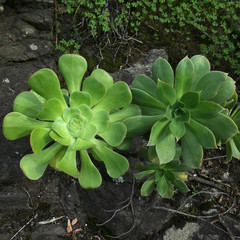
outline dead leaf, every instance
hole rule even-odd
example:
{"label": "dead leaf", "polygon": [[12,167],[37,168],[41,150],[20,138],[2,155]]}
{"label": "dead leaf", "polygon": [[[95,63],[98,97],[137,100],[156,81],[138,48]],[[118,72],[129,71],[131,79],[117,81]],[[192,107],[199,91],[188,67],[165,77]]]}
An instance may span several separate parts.
{"label": "dead leaf", "polygon": [[76,224],[78,220],[79,219],[75,218],[72,220],[72,226]]}
{"label": "dead leaf", "polygon": [[68,233],[72,232],[72,228],[71,224],[70,219],[68,219],[67,226],[67,233]]}
{"label": "dead leaf", "polygon": [[83,228],[77,228],[79,229],[75,229],[73,232],[75,233],[83,230],[81,229]]}

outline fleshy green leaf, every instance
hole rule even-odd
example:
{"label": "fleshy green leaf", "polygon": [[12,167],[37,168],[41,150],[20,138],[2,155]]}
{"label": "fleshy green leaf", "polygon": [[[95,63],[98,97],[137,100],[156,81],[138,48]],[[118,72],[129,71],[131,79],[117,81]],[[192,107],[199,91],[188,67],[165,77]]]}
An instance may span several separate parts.
{"label": "fleshy green leaf", "polygon": [[97,134],[104,139],[110,146],[114,146],[115,147],[121,144],[124,139],[126,135],[127,130],[126,126],[122,123],[118,122],[119,123],[113,123],[108,125],[108,128],[103,132]]}
{"label": "fleshy green leaf", "polygon": [[238,129],[236,125],[233,120],[229,117],[221,113],[220,113],[214,117],[210,118],[198,118],[194,119],[196,120],[208,128],[212,131],[216,138],[217,142],[222,139],[228,139],[238,133]]}
{"label": "fleshy green leaf", "polygon": [[58,118],[57,121],[56,119],[52,125],[52,129],[58,134],[62,137],[65,138],[69,138],[71,135],[70,136],[69,131],[67,127],[67,123],[61,118]]}
{"label": "fleshy green leaf", "polygon": [[176,151],[176,147],[175,138],[168,128],[160,135],[162,136],[159,136],[158,141],[156,145],[156,151],[160,161],[160,164],[164,164],[169,162],[173,160],[175,156]]}
{"label": "fleshy green leaf", "polygon": [[95,136],[98,132],[98,130],[96,126],[92,123],[89,123],[86,128],[86,130],[83,136],[82,137],[83,139],[87,139],[88,140],[94,137],[95,137]]}
{"label": "fleshy green leaf", "polygon": [[235,89],[236,88],[234,80],[230,77],[227,76],[227,77],[222,84],[218,90],[217,95],[213,98],[210,100],[219,104],[221,104],[225,101],[229,99],[233,96]]}
{"label": "fleshy green leaf", "polygon": [[98,132],[102,132],[102,131],[106,130],[106,129],[108,125],[109,115],[107,111],[105,110],[100,110],[95,112],[94,111],[94,115],[92,121],[97,128],[98,130]]}
{"label": "fleshy green leaf", "polygon": [[156,170],[146,170],[144,171],[143,171],[139,173],[135,174],[135,178],[138,180],[143,178],[156,172]]}
{"label": "fleshy green leaf", "polygon": [[195,119],[196,118],[209,118],[213,117],[217,115],[225,109],[219,105],[213,102],[205,101],[201,101],[196,107],[191,109],[190,111],[191,113],[191,117]]}
{"label": "fleshy green leaf", "polygon": [[166,193],[165,192],[164,198],[171,198],[174,194],[174,189],[170,181],[166,179],[167,185],[168,185]]}
{"label": "fleshy green leaf", "polygon": [[80,114],[80,109],[76,107],[69,107],[71,108],[67,108],[64,112],[63,115],[63,119],[66,123],[70,121],[71,119],[75,114],[78,115]]}
{"label": "fleshy green leaf", "polygon": [[200,93],[202,92],[197,92],[191,91],[193,92],[186,92],[181,98],[180,100],[183,104],[184,102],[185,107],[190,109],[193,108],[199,104],[200,100]]}
{"label": "fleshy green leaf", "polygon": [[48,100],[43,106],[41,110],[38,115],[38,117],[40,120],[55,121],[57,118],[62,116],[64,110],[61,104],[58,100],[53,98],[53,99]]}
{"label": "fleshy green leaf", "polygon": [[151,95],[144,91],[139,89],[132,88],[131,90],[133,95],[133,100],[132,102],[140,106],[143,106],[156,108],[161,110],[165,110],[167,106],[166,105],[155,98],[151,96]]}
{"label": "fleshy green leaf", "polygon": [[220,87],[227,77],[227,74],[223,72],[213,71],[211,71],[204,75],[198,82],[198,83],[194,89],[196,91],[202,91],[201,94],[201,99],[202,101],[207,100],[209,100],[215,97]]}
{"label": "fleshy green leaf", "polygon": [[101,175],[98,170],[94,165],[89,157],[89,156],[86,150],[82,150],[80,151],[81,163],[81,167],[79,181],[80,185],[84,188],[96,188],[100,186],[102,182],[102,178]]}
{"label": "fleshy green leaf", "polygon": [[85,105],[91,106],[91,102],[92,102],[90,94],[86,92],[74,91],[76,92],[73,92],[70,96],[70,106],[73,107],[77,107],[82,104],[87,104]]}
{"label": "fleshy green leaf", "polygon": [[109,118],[109,122],[112,123],[122,121],[130,117],[141,115],[141,110],[139,106],[132,104],[131,104],[126,107],[120,110],[110,114]]}
{"label": "fleshy green leaf", "polygon": [[168,62],[164,59],[160,57],[153,63],[152,70],[153,80],[157,83],[158,80],[160,80],[169,84],[172,86],[173,86],[174,82],[174,74],[172,68]]}
{"label": "fleshy green leaf", "polygon": [[156,93],[157,99],[167,105],[173,105],[176,101],[176,94],[174,88],[169,84],[159,80],[158,79]]}
{"label": "fleshy green leaf", "polygon": [[185,124],[181,121],[177,119],[173,119],[170,124],[169,127],[170,130],[177,140],[177,141],[184,135],[186,130],[185,128]]}
{"label": "fleshy green leaf", "polygon": [[133,80],[132,84],[132,88],[140,89],[141,90],[146,92],[151,95],[151,96],[156,97],[156,84],[152,79],[145,75],[141,74],[140,74]]}
{"label": "fleshy green leaf", "polygon": [[208,128],[203,125],[192,119],[190,121],[190,126],[189,124],[192,133],[194,134],[200,143],[203,147],[208,149],[215,148],[216,148],[216,140],[212,131],[208,129]]}
{"label": "fleshy green leaf", "polygon": [[[231,148],[232,156],[239,160],[240,158],[240,150],[237,146],[236,142],[234,140],[236,139],[232,138],[230,139],[229,140],[230,146]],[[238,144],[239,142],[239,133],[238,135]]]}
{"label": "fleshy green leaf", "polygon": [[150,178],[144,182],[141,188],[141,195],[144,196],[149,196],[152,192],[154,190],[155,184],[155,177],[151,177],[153,178]]}
{"label": "fleshy green leaf", "polygon": [[125,138],[121,144],[116,147],[120,150],[128,150],[131,146],[132,142],[132,138]]}
{"label": "fleshy green leaf", "polygon": [[85,140],[86,139],[77,138],[77,140],[73,146],[71,147],[75,150],[83,150],[88,149],[94,147],[97,143],[95,139],[91,139]]}
{"label": "fleshy green leaf", "polygon": [[102,100],[106,93],[106,88],[104,84],[94,77],[90,76],[86,78],[83,83],[82,91],[87,92],[91,97],[91,107],[95,105]]}
{"label": "fleshy green leaf", "polygon": [[94,77],[104,84],[104,85],[106,88],[106,90],[108,90],[112,87],[113,83],[113,79],[105,70],[101,69],[94,69],[96,70],[92,71],[91,76]]}
{"label": "fleshy green leaf", "polygon": [[99,160],[100,158],[102,162],[103,161],[106,167],[108,175],[112,177],[113,178],[117,178],[123,174],[128,170],[129,164],[126,158],[107,147],[102,144],[91,148],[91,152],[95,155],[94,156],[96,155]]}
{"label": "fleshy green leaf", "polygon": [[63,107],[67,107],[66,103],[65,101],[61,90],[59,81],[57,76],[52,70],[48,69],[41,69],[32,75],[28,81],[29,86],[38,94],[48,100],[52,98],[55,98],[59,100]]}
{"label": "fleshy green leaf", "polygon": [[184,193],[186,193],[190,190],[189,189],[186,184],[182,181],[177,179],[174,179],[173,183],[178,190]]}
{"label": "fleshy green leaf", "polygon": [[141,106],[141,109],[142,115],[151,115],[149,116],[164,114],[166,110],[162,110],[155,108]]}
{"label": "fleshy green leaf", "polygon": [[161,134],[164,130],[164,129],[168,127],[169,121],[167,118],[163,118],[159,120],[153,125],[153,126],[151,130],[150,136],[148,144],[148,146],[152,146],[156,145],[158,141],[158,136],[159,138]]}
{"label": "fleshy green leaf", "polygon": [[60,169],[67,174],[74,177],[79,177],[79,172],[77,168],[76,155],[76,150],[72,149],[72,147],[70,146],[68,146],[67,150],[61,161],[60,161],[58,165],[59,169]]}
{"label": "fleshy green leaf", "polygon": [[20,166],[23,172],[28,178],[32,180],[36,180],[40,178],[43,174],[52,158],[53,158],[62,147],[60,144],[56,143],[54,143],[54,144],[39,153],[38,155],[34,154],[28,154],[26,155],[21,159]]}
{"label": "fleshy green leaf", "polygon": [[88,121],[89,123],[93,118],[93,113],[89,107],[87,105],[83,104],[81,105],[79,105],[78,108],[81,112],[81,113]]}
{"label": "fleshy green leaf", "polygon": [[194,55],[190,60],[192,61],[194,68],[194,73],[192,83],[192,89],[194,89],[198,82],[203,76],[209,72],[210,72],[210,64],[207,58],[203,56],[199,55]]}
{"label": "fleshy green leaf", "polygon": [[181,60],[177,66],[176,70],[175,81],[175,88],[176,94],[179,100],[182,96],[182,95],[191,89],[192,81],[194,73],[194,67],[192,61],[187,57],[185,57],[185,58]]}
{"label": "fleshy green leaf", "polygon": [[120,108],[129,105],[132,99],[131,91],[130,90],[127,84],[124,82],[118,81],[120,82],[116,82],[107,92],[103,99],[93,108],[95,110],[93,111],[104,109],[102,110],[107,110]]}
{"label": "fleshy green leaf", "polygon": [[182,155],[184,162],[184,163],[193,168],[200,168],[203,155],[203,150],[201,145],[194,134],[192,133],[190,129],[187,128],[187,130],[185,134],[182,138],[181,141],[182,151]]}
{"label": "fleshy green leaf", "polygon": [[168,189],[168,185],[166,179],[164,175],[162,175],[158,180],[157,182],[156,189],[159,194],[160,194],[163,198]]}
{"label": "fleshy green leaf", "polygon": [[43,105],[36,96],[33,92],[24,91],[17,95],[17,96],[14,101],[13,108],[14,112],[19,112],[27,116],[32,118],[36,118]]}
{"label": "fleshy green leaf", "polygon": [[13,112],[6,115],[3,121],[3,132],[5,137],[10,140],[14,140],[25,136],[30,134],[33,129],[38,128],[50,128],[52,124],[52,122],[46,122],[33,119],[22,114],[17,112]]}
{"label": "fleshy green leaf", "polygon": [[139,116],[131,117],[123,121],[123,122],[127,127],[127,137],[132,137],[144,134],[150,130],[154,123],[163,117],[163,113],[162,115],[150,116]]}
{"label": "fleshy green leaf", "polygon": [[49,166],[50,166],[56,170],[61,172],[62,170],[58,167],[59,163],[62,159],[64,156],[66,152],[68,147],[63,146],[51,160],[49,164]]}
{"label": "fleshy green leaf", "polygon": [[31,133],[30,139],[31,147],[32,149],[35,154],[39,154],[44,147],[49,143],[53,140],[52,139],[49,135],[49,134],[51,130],[50,128],[36,128],[38,129],[34,129]]}
{"label": "fleshy green leaf", "polygon": [[69,137],[65,138],[56,133],[57,132],[51,131],[50,133],[50,137],[61,144],[65,146],[67,146],[71,145],[73,141],[73,137],[69,135]]}
{"label": "fleshy green leaf", "polygon": [[74,92],[80,90],[81,83],[84,75],[87,69],[87,63],[85,59],[81,56],[79,55],[69,54],[65,54],[60,57],[59,60],[58,65],[59,63],[59,68],[67,84],[70,95]]}

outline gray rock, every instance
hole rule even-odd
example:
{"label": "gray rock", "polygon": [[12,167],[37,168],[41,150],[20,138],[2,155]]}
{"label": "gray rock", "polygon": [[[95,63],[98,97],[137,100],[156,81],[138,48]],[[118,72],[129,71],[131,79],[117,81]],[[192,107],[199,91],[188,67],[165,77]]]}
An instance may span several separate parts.
{"label": "gray rock", "polygon": [[184,227],[182,229],[178,229],[174,226],[166,231],[164,237],[163,235],[163,240],[171,240],[175,239],[188,240],[192,240],[193,234],[199,230],[200,228],[200,226],[196,223],[188,222],[190,223],[186,223]]}
{"label": "gray rock", "polygon": [[50,31],[52,30],[53,20],[53,14],[51,10],[49,9],[21,9],[22,13],[19,14],[19,17],[23,20],[32,25],[36,28],[43,31]]}
{"label": "gray rock", "polygon": [[27,39],[27,40],[22,42],[18,42],[11,44],[0,46],[0,63],[3,64],[9,62],[20,62],[32,60],[37,58],[41,56],[47,55],[52,53],[54,49],[54,45],[50,41],[44,40],[31,39]]}
{"label": "gray rock", "polygon": [[61,239],[61,236],[62,238],[64,233],[65,235],[66,231],[62,226],[61,226],[54,224],[46,224],[48,225],[36,226],[33,230],[33,234],[31,235],[32,239],[37,240],[46,240]]}
{"label": "gray rock", "polygon": [[146,56],[140,59],[134,64],[130,67],[120,71],[116,72],[112,74],[114,80],[117,81],[124,81],[130,85],[135,77],[140,74],[144,74],[150,77],[152,74],[152,65],[157,58],[160,57],[164,58],[164,59],[168,60],[168,56],[165,50],[161,49],[152,49],[154,50],[150,50]]}

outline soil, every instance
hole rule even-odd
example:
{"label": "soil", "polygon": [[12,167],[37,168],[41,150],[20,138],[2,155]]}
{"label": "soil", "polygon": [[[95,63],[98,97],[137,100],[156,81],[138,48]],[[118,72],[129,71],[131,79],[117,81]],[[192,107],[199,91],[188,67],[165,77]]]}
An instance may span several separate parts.
{"label": "soil", "polygon": [[[90,240],[109,239],[118,236],[117,239],[147,239],[151,240],[170,239],[235,239],[236,235],[240,236],[240,181],[239,177],[240,169],[240,161],[234,159],[228,164],[224,163],[225,149],[206,151],[201,169],[192,171],[187,181],[190,191],[186,194],[176,192],[172,199],[162,199],[155,193],[146,198],[140,196],[140,188],[142,183],[134,180],[133,175],[136,171],[135,166],[138,161],[138,149],[145,139],[139,138],[135,139],[133,147],[129,151],[121,153],[130,161],[130,169],[123,177],[123,181],[109,178],[103,166],[98,165],[104,177],[102,186],[94,190],[86,190],[81,188],[76,180],[64,174],[48,168],[43,177],[37,181],[30,181],[24,176],[19,167],[19,161],[26,154],[31,152],[28,137],[13,141],[6,140],[1,133],[0,178],[0,240],[18,239],[35,240],[80,239]],[[60,39],[70,35],[71,21],[66,13],[58,14],[58,20],[63,24],[60,34],[48,35],[44,26],[52,23],[43,23],[39,27],[22,18],[34,32],[32,36],[24,37],[18,32],[22,29],[15,26],[14,21],[19,18],[18,13],[22,13],[12,0],[9,4],[5,3],[5,10],[0,18],[2,23],[6,23],[6,27],[0,27],[0,39],[4,40],[0,45],[0,66],[1,86],[0,92],[1,102],[1,121],[6,113],[11,111],[12,102],[18,93],[28,89],[27,80],[32,73],[43,67],[49,67],[57,72],[57,58],[63,53],[54,51],[54,46],[56,38]],[[108,45],[100,51],[99,47],[105,36],[95,40],[87,38],[83,40],[84,46],[79,53],[88,59],[90,72],[98,63],[103,68],[119,77],[128,78],[127,82],[131,85],[131,75],[121,75],[121,71],[128,74],[129,68],[134,72],[134,63],[139,62],[144,66],[144,57],[149,56],[149,50],[162,48],[167,53],[169,61],[174,69],[178,63],[187,53],[190,57],[199,53],[199,46],[198,33],[194,31],[192,41],[188,41],[181,36],[169,36],[159,30],[159,39],[152,38],[153,32],[149,27],[143,26],[139,34],[135,38],[143,42],[127,41],[118,49],[115,45]],[[6,57],[6,46],[15,46],[19,44],[26,47],[34,42],[37,46],[43,44],[44,51],[27,54],[29,48],[15,56],[10,48],[11,58]],[[174,229],[176,235],[178,229],[185,229],[188,223],[197,224],[198,228],[184,237],[177,235],[168,238],[169,230]],[[53,12],[53,1],[38,1],[44,3],[41,7],[46,15],[49,9]],[[213,218],[203,219],[189,216],[190,214],[198,216],[214,214]],[[32,7],[33,1],[25,0],[26,7]],[[167,209],[179,210],[186,215],[166,210]],[[220,70],[229,72],[226,65],[222,65]],[[237,81],[239,76],[231,76]],[[218,214],[228,212],[222,216]]]}

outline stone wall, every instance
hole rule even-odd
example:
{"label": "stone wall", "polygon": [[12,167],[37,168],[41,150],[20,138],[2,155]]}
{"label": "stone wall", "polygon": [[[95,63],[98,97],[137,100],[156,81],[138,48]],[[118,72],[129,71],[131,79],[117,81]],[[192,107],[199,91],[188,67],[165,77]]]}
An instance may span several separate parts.
{"label": "stone wall", "polygon": [[[0,66],[0,114],[1,126],[2,124],[3,118],[7,113],[12,111],[13,102],[15,97],[21,92],[29,89],[27,82],[30,76],[35,72],[41,68],[47,67],[56,70],[56,65],[54,55],[53,27],[54,23],[54,0],[0,0]],[[1,130],[0,137],[0,143],[1,149],[0,160],[1,166],[0,175],[0,179],[7,178],[10,173],[7,170],[11,169],[15,164],[14,160],[18,159],[17,154],[21,154],[29,150],[29,139],[24,146],[24,140],[15,141],[15,142],[6,140],[3,136]],[[10,155],[12,157],[11,161],[8,159]]]}

